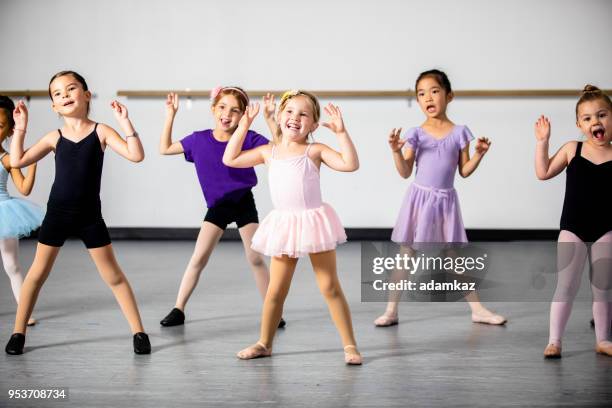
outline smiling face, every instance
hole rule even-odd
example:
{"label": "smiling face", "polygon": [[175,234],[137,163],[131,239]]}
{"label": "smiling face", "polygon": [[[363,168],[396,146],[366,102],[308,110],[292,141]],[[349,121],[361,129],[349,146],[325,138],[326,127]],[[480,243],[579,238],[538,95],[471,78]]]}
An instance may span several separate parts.
{"label": "smiling face", "polygon": [[244,112],[236,97],[231,94],[226,94],[221,97],[216,104],[212,105],[211,108],[215,121],[215,125],[216,129],[226,132],[233,132],[237,127],[242,116],[243,116]]}
{"label": "smiling face", "polygon": [[297,142],[306,140],[309,134],[315,131],[318,126],[318,123],[313,104],[307,96],[303,95],[297,95],[288,100],[283,109],[279,113],[278,118],[280,130],[284,140]]}
{"label": "smiling face", "polygon": [[72,75],[67,74],[56,78],[50,83],[49,90],[51,97],[53,110],[64,117],[86,117],[89,109],[89,103],[91,99],[91,92],[85,90],[82,84]]}
{"label": "smiling face", "polygon": [[610,144],[612,137],[612,115],[610,104],[602,98],[592,100],[583,102],[578,106],[577,113],[577,125],[586,137],[595,144],[602,146]]}
{"label": "smiling face", "polygon": [[449,102],[453,99],[453,93],[448,94],[440,84],[439,84],[434,77],[426,76],[419,81],[417,85],[417,100],[424,114],[429,118],[434,118],[443,117],[446,113],[446,109]]}

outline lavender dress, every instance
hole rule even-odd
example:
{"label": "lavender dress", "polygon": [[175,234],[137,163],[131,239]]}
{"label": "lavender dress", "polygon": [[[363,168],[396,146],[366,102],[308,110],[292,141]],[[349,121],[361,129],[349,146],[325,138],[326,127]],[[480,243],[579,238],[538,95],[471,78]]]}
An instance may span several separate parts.
{"label": "lavender dress", "polygon": [[444,242],[465,243],[467,239],[461,215],[458,198],[454,185],[454,177],[458,164],[460,152],[474,138],[469,129],[465,126],[456,125],[444,139],[437,139],[427,133],[420,127],[409,129],[405,138],[406,142],[405,146],[414,150],[416,155],[416,172],[415,181],[410,185],[401,207],[391,238],[393,242],[407,245],[416,243],[437,242]]}

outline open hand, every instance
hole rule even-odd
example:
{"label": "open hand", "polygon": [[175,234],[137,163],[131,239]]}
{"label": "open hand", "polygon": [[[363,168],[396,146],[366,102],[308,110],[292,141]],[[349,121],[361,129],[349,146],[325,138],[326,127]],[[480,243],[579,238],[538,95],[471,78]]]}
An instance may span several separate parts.
{"label": "open hand", "polygon": [[548,141],[550,137],[550,130],[551,128],[549,119],[542,114],[538,119],[535,124],[535,134],[537,141]]}
{"label": "open hand", "polygon": [[390,147],[393,152],[396,152],[401,151],[402,147],[405,145],[406,141],[400,139],[402,128],[397,129],[393,128],[390,133],[388,137],[388,142]]}
{"label": "open hand", "polygon": [[487,138],[483,137],[479,137],[476,143],[475,149],[477,154],[483,155],[487,153],[491,145],[491,140]]}
{"label": "open hand", "polygon": [[169,93],[167,96],[166,103],[165,101],[166,111],[167,115],[171,115],[174,116],[178,110],[179,104],[179,99],[178,94],[174,93]]}
{"label": "open hand", "polygon": [[21,130],[25,130],[27,126],[28,116],[28,111],[26,106],[23,101],[19,101],[15,108],[13,112],[13,119],[15,124],[14,127]]}
{"label": "open hand", "polygon": [[250,126],[257,115],[259,113],[260,107],[259,103],[253,103],[246,107],[245,112],[240,120],[239,126],[243,126],[250,127]]}
{"label": "open hand", "polygon": [[340,133],[345,132],[345,127],[340,109],[336,106],[330,103],[324,108],[325,113],[330,117],[329,122],[322,123],[322,125],[328,128],[335,133]]}
{"label": "open hand", "polygon": [[128,112],[126,106],[122,104],[115,100],[111,102],[111,107],[113,110],[114,115],[117,120],[124,120],[128,118]]}
{"label": "open hand", "polygon": [[266,119],[274,118],[275,110],[276,112],[276,107],[275,96],[272,94],[268,92],[264,97],[263,102],[264,100],[264,110],[263,112]]}

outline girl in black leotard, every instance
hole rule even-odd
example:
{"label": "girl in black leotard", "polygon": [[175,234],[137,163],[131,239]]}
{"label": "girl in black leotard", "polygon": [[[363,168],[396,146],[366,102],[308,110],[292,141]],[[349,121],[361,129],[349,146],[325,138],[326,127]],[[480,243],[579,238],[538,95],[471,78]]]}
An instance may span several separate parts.
{"label": "girl in black leotard", "polygon": [[535,124],[535,131],[537,140],[536,159],[536,174],[539,179],[544,180],[554,177],[567,167],[566,191],[561,222],[558,250],[558,281],[550,313],[550,339],[543,355],[548,358],[559,358],[561,354],[561,339],[570,314],[573,300],[579,288],[581,275],[587,258],[590,254],[591,272],[591,284],[593,295],[593,312],[596,336],[596,352],[612,357],[612,343],[609,338],[612,315],[612,214],[609,207],[609,188],[612,177],[612,103],[609,97],[593,86],[586,85],[576,107],[576,123],[586,138],[585,142],[568,142],[550,159],[548,153],[548,143],[550,136],[550,122],[542,115]]}
{"label": "girl in black leotard", "polygon": [[49,198],[46,215],[40,230],[35,258],[22,286],[13,335],[5,349],[8,354],[22,354],[25,341],[26,323],[32,312],[39,292],[49,274],[61,247],[68,236],[76,236],[84,242],[101,276],[111,289],[131,327],[135,354],[149,354],[151,348],[148,337],[144,331],[134,295],[126,278],[116,261],[107,229],[102,217],[99,194],[104,151],[107,146],[130,161],[139,162],[144,159],[143,147],[129,119],[126,107],[114,100],[111,104],[115,116],[127,138],[123,140],[116,131],[107,125],[95,123],[88,118],[91,95],[84,79],[74,71],[62,71],[52,77],[49,87],[53,110],[63,117],[64,125],[62,129],[51,131],[25,152],[23,147],[28,111],[21,101],[14,112],[15,126],[10,161],[12,167],[20,168],[40,160],[51,151],[55,152],[56,175]]}

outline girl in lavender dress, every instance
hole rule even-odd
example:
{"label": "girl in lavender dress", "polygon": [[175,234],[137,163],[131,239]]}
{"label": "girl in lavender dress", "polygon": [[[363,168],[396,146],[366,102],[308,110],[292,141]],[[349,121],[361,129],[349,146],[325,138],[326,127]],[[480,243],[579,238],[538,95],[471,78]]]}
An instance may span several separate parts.
{"label": "girl in lavender dress", "polygon": [[[392,241],[402,245],[402,250],[410,256],[414,255],[413,247],[420,243],[466,243],[467,238],[462,220],[457,193],[453,186],[455,173],[458,167],[461,177],[467,177],[474,172],[491,145],[490,139],[484,138],[477,139],[475,155],[470,159],[469,144],[474,138],[467,126],[456,125],[446,116],[446,108],[453,98],[450,82],[444,71],[430,70],[420,74],[416,82],[417,101],[426,117],[425,122],[419,127],[410,129],[403,141],[399,138],[401,129],[393,129],[388,140],[398,172],[404,179],[410,177],[416,161],[417,167],[415,181],[409,187],[392,233]],[[472,292],[465,297],[471,309],[473,322],[499,325],[506,323],[506,318],[490,311],[481,304],[476,293]],[[391,295],[385,313],[375,320],[375,325],[380,327],[391,326],[398,323],[398,301],[399,291],[394,291]]]}

